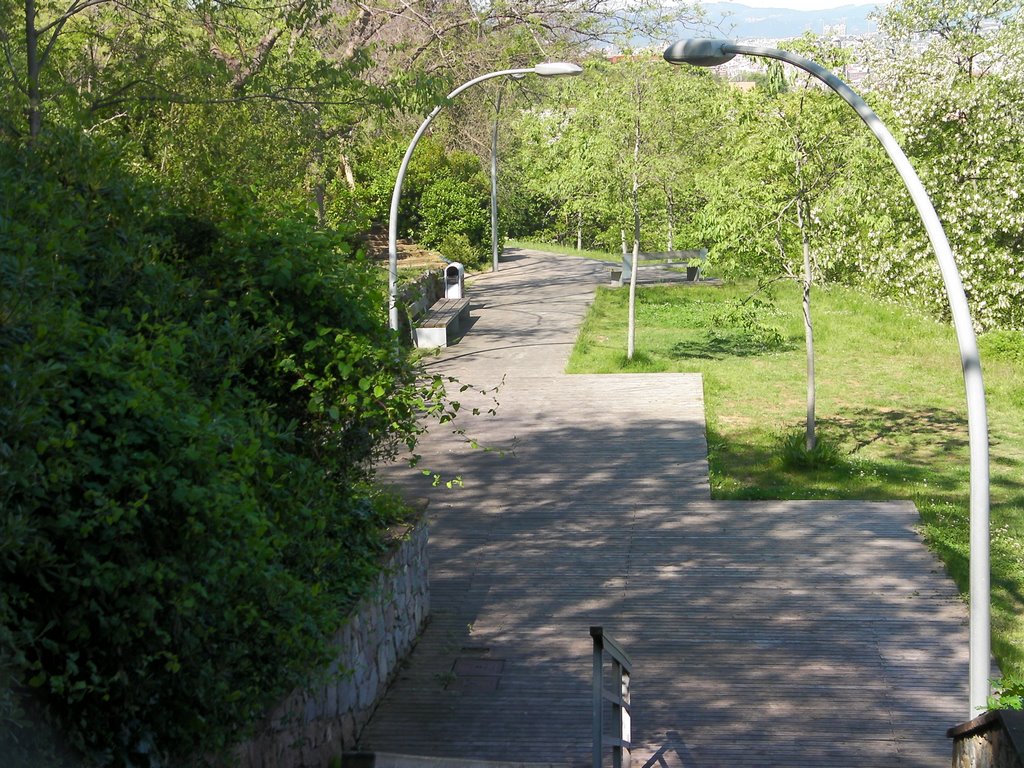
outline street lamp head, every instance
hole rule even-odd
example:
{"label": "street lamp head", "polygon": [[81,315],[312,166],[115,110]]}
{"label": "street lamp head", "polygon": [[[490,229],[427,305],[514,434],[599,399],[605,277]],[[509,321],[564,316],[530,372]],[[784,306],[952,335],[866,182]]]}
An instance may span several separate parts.
{"label": "street lamp head", "polygon": [[718,66],[727,62],[734,58],[735,54],[725,52],[726,47],[731,41],[720,39],[691,39],[678,41],[665,50],[664,56],[665,60],[673,64],[680,64],[684,63],[696,66],[707,67]]}
{"label": "street lamp head", "polygon": [[575,64],[563,62],[547,62],[536,65],[533,69],[535,73],[543,77],[560,76],[568,75],[573,76],[578,75],[583,71],[581,67]]}

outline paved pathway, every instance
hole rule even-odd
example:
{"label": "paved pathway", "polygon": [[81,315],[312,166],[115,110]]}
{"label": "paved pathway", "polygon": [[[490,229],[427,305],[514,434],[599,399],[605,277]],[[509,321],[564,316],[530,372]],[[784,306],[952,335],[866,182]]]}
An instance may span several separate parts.
{"label": "paved pathway", "polygon": [[[407,470],[388,468],[389,477],[430,498],[432,619],[408,664],[361,736],[361,748],[385,752],[587,766],[590,752],[590,625],[602,625],[634,657],[634,766],[948,766],[951,749],[944,729],[966,719],[967,613],[941,566],[916,535],[917,513],[911,503],[710,501],[700,376],[685,374],[572,376],[561,373],[596,285],[608,279],[606,266],[580,259],[514,251],[499,273],[480,275],[469,286],[475,325],[431,365],[481,388],[497,387],[498,413],[467,420],[468,433],[492,451],[473,450],[462,437],[437,430],[422,444],[423,464],[447,477],[461,473],[464,487],[430,489]],[[465,393],[464,402],[485,408],[491,397]]]}

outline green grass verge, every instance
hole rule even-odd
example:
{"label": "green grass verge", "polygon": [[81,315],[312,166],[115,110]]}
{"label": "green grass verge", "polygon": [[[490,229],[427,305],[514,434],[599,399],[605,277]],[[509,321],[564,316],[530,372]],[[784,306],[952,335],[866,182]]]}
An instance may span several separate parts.
{"label": "green grass verge", "polygon": [[536,241],[520,240],[506,240],[505,248],[519,248],[584,257],[604,261],[621,262],[622,258],[621,253],[616,253],[593,250],[580,250],[570,247]]}
{"label": "green grass verge", "polygon": [[[569,372],[682,371],[703,373],[713,497],[721,499],[911,499],[920,511],[924,534],[962,590],[968,585],[968,445],[964,388],[956,339],[950,327],[849,289],[816,289],[812,297],[816,347],[818,432],[829,449],[821,461],[793,461],[794,435],[803,431],[806,405],[806,363],[798,287],[792,283],[776,287],[774,303],[735,309],[755,288],[750,284],[718,287],[683,286],[639,288],[636,351],[633,362],[625,361],[626,291],[601,288],[585,321],[569,363]],[[981,338],[991,437],[993,647],[1006,674],[1024,674],[1024,335],[1003,333]]]}

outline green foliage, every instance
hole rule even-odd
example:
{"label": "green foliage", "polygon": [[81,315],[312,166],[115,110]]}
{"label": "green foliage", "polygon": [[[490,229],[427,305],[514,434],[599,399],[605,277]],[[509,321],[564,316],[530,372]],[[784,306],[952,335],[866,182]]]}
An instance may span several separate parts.
{"label": "green foliage", "polygon": [[[720,134],[720,106],[725,87],[697,68],[672,68],[644,56],[624,57],[612,62],[590,62],[581,78],[546,83],[545,108],[526,111],[508,122],[512,135],[509,148],[502,153],[502,176],[512,188],[515,209],[509,232],[520,238],[548,238],[569,244],[579,236],[585,246],[620,251],[623,229],[631,242],[634,229],[631,202],[633,175],[637,182],[636,201],[642,216],[641,240],[644,251],[667,248],[670,229],[677,247],[696,247],[704,243],[692,217],[703,203],[699,169],[716,145]],[[637,127],[641,135],[638,157],[633,155]]]}
{"label": "green foliage", "polygon": [[[403,185],[398,222],[399,235],[440,251],[450,259],[454,258],[445,252],[444,244],[459,249],[464,242],[472,252],[465,263],[474,264],[487,257],[490,250],[489,186],[478,158],[465,152],[448,152],[440,142],[428,136],[418,143],[410,161]],[[395,179],[408,139],[403,137],[382,141],[359,158],[360,203],[367,207],[373,219],[383,222],[388,219]]]}
{"label": "green foliage", "polygon": [[578,250],[572,247],[561,246],[539,241],[523,240],[507,240],[505,246],[510,247],[538,250],[575,256],[613,263],[617,265],[621,264],[621,253],[615,253],[606,251],[586,250]]}
{"label": "green foliage", "polygon": [[785,468],[793,470],[812,470],[822,468],[839,467],[843,462],[845,457],[840,447],[829,436],[817,433],[814,447],[808,451],[806,439],[806,429],[784,433],[778,437],[778,448],[782,464]]}
{"label": "green foliage", "polygon": [[[818,89],[801,76],[788,91],[758,89],[736,97],[735,107],[723,127],[730,139],[718,167],[707,168],[707,203],[700,212],[700,222],[711,239],[710,257],[720,271],[728,276],[786,276],[792,279],[804,279],[803,242],[806,238],[811,252],[811,276],[816,282],[824,272],[816,257],[826,239],[822,234],[831,224],[830,194],[860,145],[852,138],[862,129],[855,114],[832,93]],[[810,37],[793,44],[814,59],[829,59],[835,51]]]}
{"label": "green foliage", "polygon": [[485,250],[481,247],[475,247],[471,245],[468,238],[464,234],[459,233],[445,236],[438,248],[439,252],[448,260],[462,263],[466,267],[482,266],[491,255],[489,250]]}
{"label": "green foliage", "polygon": [[1004,361],[1024,365],[1024,332],[1005,330],[1001,331],[991,331],[980,336],[978,340],[979,348],[983,361],[989,359]]}
{"label": "green foliage", "polygon": [[1012,675],[991,680],[992,693],[987,700],[987,710],[993,710],[1006,709],[1018,711],[1024,709],[1024,679]]}
{"label": "green foliage", "polygon": [[1024,366],[1024,331],[991,331],[978,337],[978,346],[983,361],[987,359],[1002,360],[1009,362],[1014,362],[1019,366]]}
{"label": "green foliage", "polygon": [[374,572],[395,503],[377,500],[365,490],[371,462],[416,441],[419,414],[445,412],[442,382],[417,383],[417,374],[384,325],[382,292],[368,265],[349,255],[343,240],[282,219],[271,223],[249,208],[212,221],[175,207],[168,192],[136,183],[100,145],[48,139],[26,152],[0,149],[0,457],[0,672],[14,681],[0,700],[5,738],[24,742],[23,702],[35,702],[72,747],[100,765],[156,765],[226,750],[270,703],[326,660],[327,640]]}
{"label": "green foliage", "polygon": [[[1024,158],[1024,70],[1021,66],[1024,16],[1017,0],[985,2],[974,0],[901,0],[888,5],[879,22],[888,42],[871,57],[872,85],[879,99],[891,105],[892,126],[930,195],[955,255],[975,322],[980,329],[1024,329],[1024,278],[1020,261],[1024,198],[1019,193],[1020,169]],[[858,232],[838,246],[860,256],[867,277],[879,292],[910,302],[944,318],[948,313],[946,294],[927,238],[897,179],[892,174],[876,173],[867,185],[862,208],[873,212],[867,231]]]}
{"label": "green foliage", "polygon": [[[490,220],[487,205],[488,196],[468,181],[452,177],[442,177],[435,180],[424,192],[420,200],[422,228],[418,239],[429,247],[439,247],[448,239],[459,236],[470,246],[483,246],[490,243]],[[487,249],[482,249],[484,256]]]}
{"label": "green foliage", "polygon": [[754,296],[744,301],[731,304],[712,314],[706,329],[709,347],[728,354],[752,354],[788,350],[792,346],[779,329],[767,320],[777,313],[773,300]]}

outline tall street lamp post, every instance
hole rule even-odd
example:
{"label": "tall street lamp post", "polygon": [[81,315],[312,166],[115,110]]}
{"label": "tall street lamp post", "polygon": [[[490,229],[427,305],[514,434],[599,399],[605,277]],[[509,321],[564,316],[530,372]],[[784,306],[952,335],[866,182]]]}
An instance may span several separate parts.
{"label": "tall street lamp post", "polygon": [[491,139],[491,190],[490,202],[492,259],[492,271],[496,272],[499,268],[499,240],[498,236],[497,163],[499,123],[502,98],[504,91],[502,88],[497,95],[495,105],[495,115]]}
{"label": "tall street lamp post", "polygon": [[739,54],[781,60],[804,70],[823,82],[840,96],[854,109],[880,142],[900,174],[926,229],[942,275],[958,341],[966,390],[970,459],[970,604],[969,719],[976,717],[979,710],[986,709],[991,669],[990,608],[989,495],[989,446],[985,398],[977,342],[962,281],[944,231],[928,195],[905,154],[874,111],[850,88],[830,71],[801,56],[782,50],[713,39],[680,40],[665,50],[664,57],[669,63],[709,67],[722,65]]}
{"label": "tall street lamp post", "polygon": [[[501,106],[504,89],[500,89],[497,95],[495,105],[495,119],[492,127],[491,156],[491,231],[492,253],[492,271],[498,271],[499,267],[498,208],[498,191],[497,187],[498,171],[498,138]],[[521,79],[526,75],[520,74],[511,76],[515,79]]]}
{"label": "tall street lamp post", "polygon": [[392,196],[389,221],[389,325],[392,330],[398,330],[397,287],[397,237],[398,213],[402,187],[409,162],[416,145],[433,120],[443,107],[463,91],[478,83],[501,76],[520,76],[528,74],[535,74],[546,77],[568,75],[576,75],[582,72],[582,68],[575,64],[559,62],[540,63],[533,68],[522,68],[496,71],[478,77],[466,82],[451,92],[442,103],[436,106],[421,124],[410,143],[400,166],[397,176]]}

